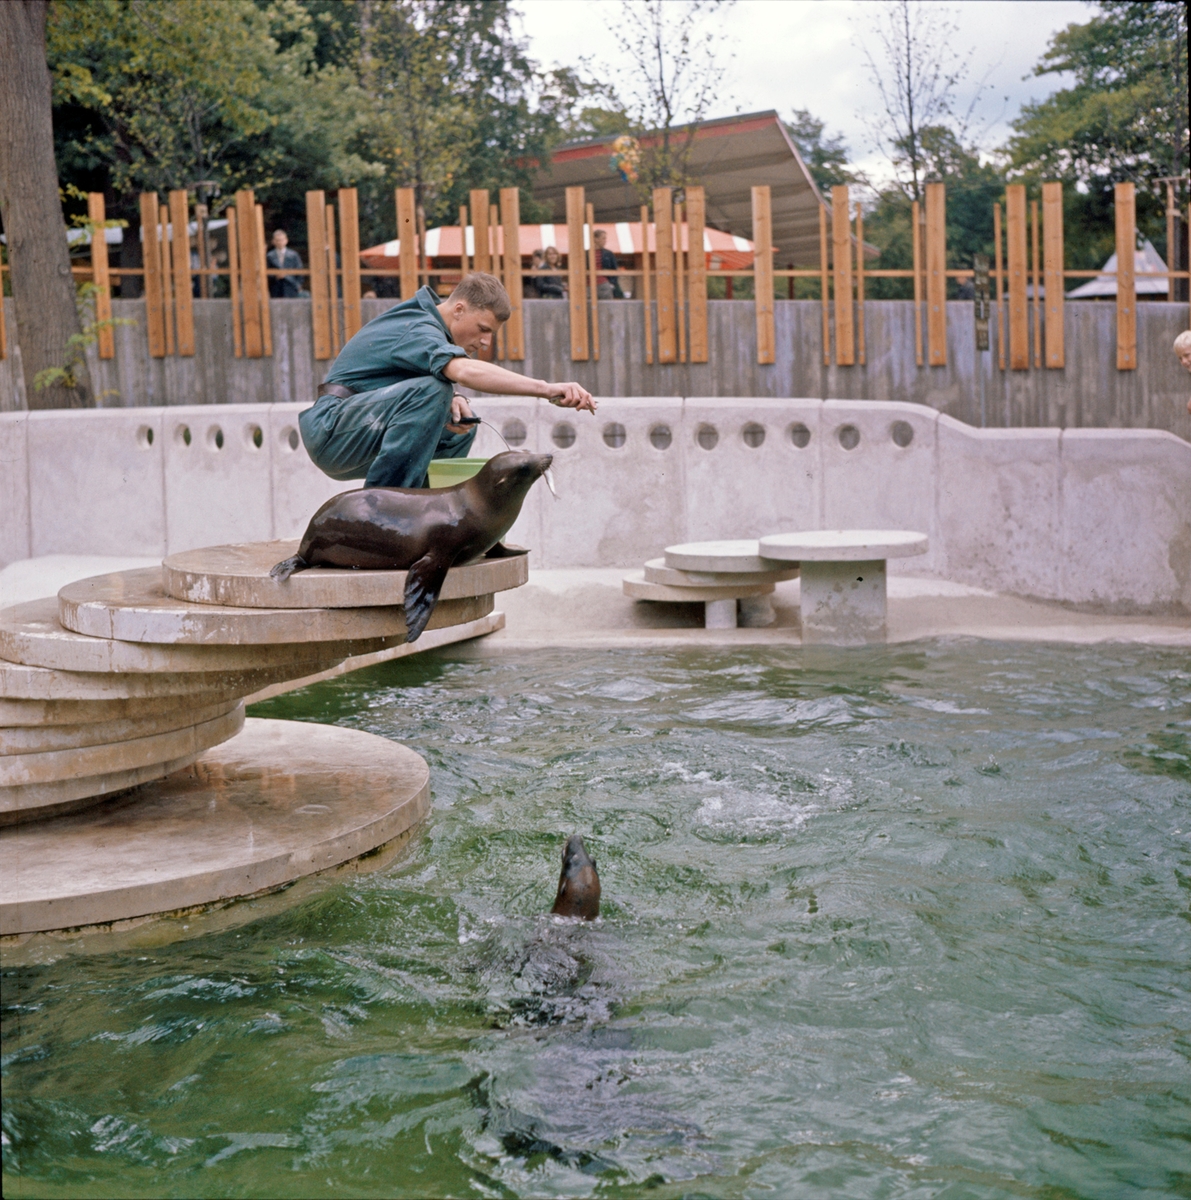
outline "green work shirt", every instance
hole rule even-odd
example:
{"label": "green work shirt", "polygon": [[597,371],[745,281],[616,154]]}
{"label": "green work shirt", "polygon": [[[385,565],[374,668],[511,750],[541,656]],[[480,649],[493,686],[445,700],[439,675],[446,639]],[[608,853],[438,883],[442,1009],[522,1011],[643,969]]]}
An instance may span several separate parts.
{"label": "green work shirt", "polygon": [[368,392],[414,378],[432,376],[449,383],[442,372],[453,359],[466,356],[466,351],[454,343],[437,307],[438,298],[430,286],[424,286],[411,299],[399,303],[365,325],[342,349],[324,380],[360,392]]}

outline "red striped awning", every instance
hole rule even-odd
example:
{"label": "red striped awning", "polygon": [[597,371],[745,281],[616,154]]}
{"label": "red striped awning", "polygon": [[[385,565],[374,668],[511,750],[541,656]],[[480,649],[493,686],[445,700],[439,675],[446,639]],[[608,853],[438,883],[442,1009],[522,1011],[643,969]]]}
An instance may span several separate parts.
{"label": "red striped awning", "polygon": [[[705,227],[703,240],[708,269],[747,270],[753,265],[753,243],[744,238]],[[520,253],[523,260],[530,259],[534,251],[553,246],[565,257],[569,251],[568,230],[565,224],[522,224],[520,228]],[[426,252],[433,265],[459,265],[462,251],[461,227],[445,226],[428,230],[426,234]],[[595,229],[605,231],[607,248],[622,256],[642,254],[642,228],[639,222],[596,223]],[[399,239],[360,251],[363,265],[378,270],[399,268]],[[474,257],[475,243],[473,225],[466,228],[466,245],[469,258]],[[651,223],[647,230],[650,252],[656,252],[656,227]],[[682,250],[688,250],[689,227],[684,223],[679,228]],[[504,253],[503,227],[494,229],[497,253]],[[585,224],[584,250],[588,248],[587,228]]]}

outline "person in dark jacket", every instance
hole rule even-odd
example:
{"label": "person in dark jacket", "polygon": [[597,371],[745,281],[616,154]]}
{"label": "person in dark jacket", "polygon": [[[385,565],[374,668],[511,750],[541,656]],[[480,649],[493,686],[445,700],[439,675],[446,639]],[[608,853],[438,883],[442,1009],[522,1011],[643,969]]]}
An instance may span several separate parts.
{"label": "person in dark jacket", "polygon": [[[268,267],[276,270],[299,269],[303,266],[302,260],[298,253],[288,247],[288,235],[284,230],[276,229],[272,237],[272,247],[266,255]],[[299,298],[302,291],[300,278],[292,276],[270,276],[267,281],[271,298]]]}

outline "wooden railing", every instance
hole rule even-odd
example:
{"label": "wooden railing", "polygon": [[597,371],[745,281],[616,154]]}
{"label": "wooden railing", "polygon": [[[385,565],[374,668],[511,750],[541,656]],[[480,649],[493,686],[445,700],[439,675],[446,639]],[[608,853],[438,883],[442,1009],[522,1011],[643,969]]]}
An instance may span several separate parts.
{"label": "wooden railing", "polygon": [[[209,264],[205,206],[190,205],[185,190],[170,191],[167,205],[153,192],[140,196],[143,267],[111,267],[102,231],[106,217],[102,193],[88,196],[88,219],[92,230],[91,265],[72,269],[94,283],[98,354],[103,360],[115,357],[111,312],[111,283],[127,276],[142,276],[149,354],[157,358],[195,355],[193,292],[209,296],[213,279],[225,276],[232,305],[234,354],[238,357],[272,357],[269,277],[305,278],[311,297],[314,358],[330,361],[362,325],[362,277],[397,277],[403,298],[425,283],[447,284],[471,269],[496,273],[510,294],[511,317],[499,332],[494,356],[510,361],[525,360],[525,337],[518,189],[501,189],[497,207],[484,189],[473,190],[459,215],[462,232],[475,231],[474,251],[469,259],[465,235],[459,267],[436,266],[426,254],[426,231],[411,188],[394,192],[400,260],[397,269],[361,268],[357,190],[342,187],[332,205],[321,190],[306,193],[309,264],[302,268],[268,268],[262,208],[250,190],[239,191],[227,210],[227,266]],[[772,364],[777,356],[774,295],[781,279],[793,297],[795,279],[818,280],[824,366],[866,366],[866,280],[912,280],[916,364],[931,367],[947,365],[947,281],[975,279],[973,268],[947,268],[945,184],[926,184],[924,203],[911,204],[913,263],[910,269],[871,269],[865,263],[863,214],[845,185],[832,188],[830,206],[820,206],[820,266],[810,269],[774,269],[770,187],[752,188],[753,266],[736,270],[708,269],[704,247],[705,199],[703,187],[688,187],[679,202],[670,188],[654,188],[651,205],[640,208],[640,265],[613,270],[596,264],[593,211],[581,186],[566,190],[567,263],[560,271],[534,271],[532,278],[560,275],[567,283],[572,361],[598,361],[601,356],[598,279],[610,276],[641,282],[633,293],[644,301],[643,358],[648,365],[708,362],[708,279],[724,278],[729,299],[734,280],[752,280],[758,364]],[[1063,369],[1065,280],[1100,277],[1104,270],[1065,270],[1062,184],[1043,183],[1040,200],[1028,198],[1025,184],[1009,184],[1004,205],[994,205],[993,304],[998,311],[997,360],[1000,370]],[[1115,236],[1117,253],[1116,360],[1119,371],[1137,369],[1135,185],[1115,185]],[[1173,185],[1167,180],[1167,245],[1174,243],[1175,220],[1191,218],[1175,209]],[[1172,295],[1175,280],[1191,278],[1185,269],[1164,271]],[[0,359],[7,353],[5,322],[0,305]],[[191,263],[190,226],[196,226],[197,263]]]}

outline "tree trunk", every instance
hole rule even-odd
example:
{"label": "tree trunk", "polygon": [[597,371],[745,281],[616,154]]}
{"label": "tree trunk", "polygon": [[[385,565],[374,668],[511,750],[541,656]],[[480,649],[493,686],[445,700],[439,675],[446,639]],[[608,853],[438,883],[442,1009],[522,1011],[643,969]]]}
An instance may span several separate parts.
{"label": "tree trunk", "polygon": [[28,408],[35,409],[90,406],[94,402],[87,367],[77,350],[76,388],[59,385],[37,390],[33,381],[40,371],[70,364],[69,337],[81,332],[59,191],[53,140],[50,75],[45,50],[46,0],[5,0],[0,3],[0,206],[8,245],[10,274]]}

